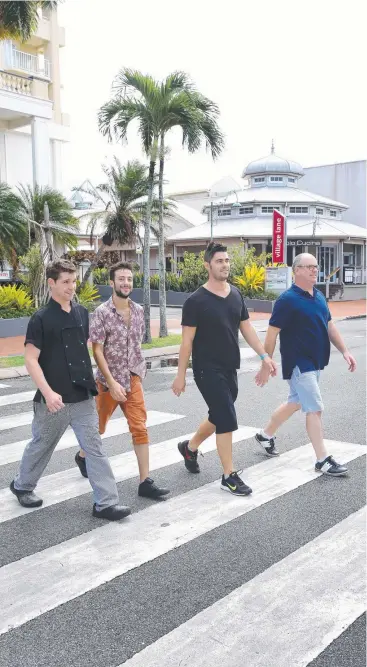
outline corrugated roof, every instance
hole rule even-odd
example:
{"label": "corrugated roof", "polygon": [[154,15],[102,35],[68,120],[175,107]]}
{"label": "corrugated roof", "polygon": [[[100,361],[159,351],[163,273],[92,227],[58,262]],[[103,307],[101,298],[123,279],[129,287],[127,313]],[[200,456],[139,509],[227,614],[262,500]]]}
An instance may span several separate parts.
{"label": "corrugated roof", "polygon": [[301,190],[296,187],[276,186],[251,187],[237,192],[237,196],[233,194],[228,195],[224,200],[220,198],[213,200],[213,203],[217,205],[221,204],[223,205],[235,203],[238,197],[238,202],[242,204],[257,203],[283,203],[296,203],[300,205],[311,203],[336,207],[346,210],[348,206],[340,202],[334,201],[319,194]]}

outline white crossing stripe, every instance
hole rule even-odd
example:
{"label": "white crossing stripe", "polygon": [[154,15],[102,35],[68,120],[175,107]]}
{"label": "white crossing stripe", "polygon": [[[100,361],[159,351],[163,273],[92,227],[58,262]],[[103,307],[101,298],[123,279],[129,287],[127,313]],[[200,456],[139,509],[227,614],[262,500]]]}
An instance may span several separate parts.
{"label": "white crossing stripe", "polygon": [[202,667],[211,667],[215,663],[231,662],[231,656],[240,654],[244,656],[245,664],[254,667],[305,667],[365,611],[365,553],[364,555],[366,511],[362,509],[334,526],[211,606],[196,615],[125,662],[119,667],[172,667],[198,664]]}
{"label": "white crossing stripe", "polygon": [[[88,480],[82,477],[78,467],[74,467],[48,476],[42,477],[37,486],[37,494],[44,498],[44,503],[40,508],[27,509],[21,506],[7,488],[0,490],[0,523],[4,522],[35,511],[39,511],[47,507],[76,497],[92,491]],[[182,461],[182,457],[177,448],[177,443],[181,440],[189,440],[195,433],[189,433],[150,446],[150,471]],[[109,458],[116,481],[119,482],[137,476],[138,472],[135,451],[130,451]],[[253,436],[259,430],[254,427],[240,427],[233,435],[233,442],[235,443]],[[201,446],[202,453],[214,450],[216,446],[215,434]]]}
{"label": "white crossing stripe", "polygon": [[0,396],[0,408],[8,405],[14,405],[18,404],[33,401],[36,389],[31,391],[21,392],[4,396]]}
{"label": "white crossing stripe", "polygon": [[0,431],[6,430],[22,426],[31,424],[34,415],[33,411],[27,411],[29,412],[19,413],[2,417],[0,417]]}
{"label": "white crossing stripe", "polygon": [[7,388],[11,387],[10,386],[10,385],[0,383],[0,389]]}
{"label": "white crossing stripe", "polygon": [[[314,454],[313,447],[309,444],[287,452],[275,461],[265,461],[250,468],[246,473],[246,480],[254,490],[254,495],[242,498],[221,491],[217,481],[150,507],[119,523],[111,523],[7,565],[0,569],[0,634],[19,626],[36,617],[93,589],[200,536],[317,478],[319,474],[314,471]],[[364,455],[367,448],[356,444],[333,441],[326,441],[326,445],[338,457],[346,462]],[[349,603],[354,604],[353,595]]]}
{"label": "white crossing stripe", "polygon": [[[23,455],[24,449],[30,439],[28,439],[0,446],[0,466],[19,461]],[[180,419],[184,418],[184,415],[155,411],[147,411],[147,428],[163,424]],[[103,439],[114,436],[128,433],[129,429],[125,417],[114,418],[109,421],[105,433],[100,437]],[[56,446],[55,451],[60,451],[72,447],[78,446],[77,440],[72,430],[68,428]]]}

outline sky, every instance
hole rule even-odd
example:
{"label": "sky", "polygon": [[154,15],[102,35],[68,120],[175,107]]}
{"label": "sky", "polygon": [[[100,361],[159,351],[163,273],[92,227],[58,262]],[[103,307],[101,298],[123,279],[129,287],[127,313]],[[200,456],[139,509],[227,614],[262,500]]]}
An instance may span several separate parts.
{"label": "sky", "polygon": [[193,156],[181,148],[181,134],[175,130],[166,138],[170,150],[166,168],[167,192],[208,188],[216,181],[229,175],[241,183],[241,174],[248,162],[268,154],[274,138],[276,154],[299,162],[305,167],[367,158],[367,98],[365,91],[366,42],[365,37],[364,3],[360,0],[240,0],[180,0],[139,0],[135,2],[116,0],[65,0],[59,9],[59,21],[66,29],[66,47],[61,50],[62,109],[71,116],[71,141],[64,149],[63,189],[79,184],[88,177],[95,185],[103,181],[101,164],[109,163],[115,154],[124,162],[130,159],[146,160],[142,151],[136,128],[132,127],[125,145],[111,144],[98,132],[97,113],[100,106],[110,99],[113,79],[122,67],[135,68],[160,80],[176,69],[189,74],[199,90],[218,104],[220,111],[219,124],[226,137],[225,150],[215,163],[204,148]]}

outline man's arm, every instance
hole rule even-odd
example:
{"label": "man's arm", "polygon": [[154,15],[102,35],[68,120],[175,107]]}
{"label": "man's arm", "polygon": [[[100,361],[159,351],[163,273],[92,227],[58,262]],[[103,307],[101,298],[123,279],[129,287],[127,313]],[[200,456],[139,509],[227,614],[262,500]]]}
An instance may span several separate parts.
{"label": "man's arm", "polygon": [[348,364],[348,369],[353,373],[356,369],[356,361],[352,355],[350,354],[344,341],[334,322],[331,319],[328,324],[328,333],[330,341],[343,356]]}
{"label": "man's arm", "polygon": [[48,410],[53,413],[58,411],[64,407],[61,396],[52,390],[45,377],[38,360],[41,352],[41,350],[31,343],[27,343],[25,349],[25,364],[30,376],[45,399]]}
{"label": "man's arm", "polygon": [[272,326],[269,325],[266,335],[264,346],[265,351],[269,354],[270,357],[273,357],[276,344],[277,337],[280,332],[280,329],[276,327]]}
{"label": "man's arm", "polygon": [[182,328],[182,340],[179,353],[178,370],[177,375],[172,385],[173,392],[178,396],[185,391],[186,382],[185,381],[186,372],[192,350],[193,341],[196,333],[196,327],[184,326]]}
{"label": "man's arm", "polygon": [[275,377],[276,373],[276,365],[258,337],[254,328],[253,328],[249,319],[240,322],[240,330],[243,337],[251,348],[260,356],[269,355],[262,359],[262,364],[260,372],[255,376],[255,383],[262,387],[268,380],[270,375]]}
{"label": "man's arm", "polygon": [[113,399],[119,402],[126,402],[126,392],[124,388],[114,379],[110,371],[106,360],[104,355],[103,344],[101,343],[92,342],[93,355],[95,359],[97,365],[102,374],[106,380],[109,390]]}

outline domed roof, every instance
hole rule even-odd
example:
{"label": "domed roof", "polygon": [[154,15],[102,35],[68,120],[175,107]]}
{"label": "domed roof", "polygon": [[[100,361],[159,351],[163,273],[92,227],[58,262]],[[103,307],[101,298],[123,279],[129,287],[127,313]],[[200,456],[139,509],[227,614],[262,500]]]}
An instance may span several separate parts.
{"label": "domed roof", "polygon": [[266,157],[250,162],[243,172],[242,177],[243,178],[256,175],[265,174],[280,174],[302,176],[304,175],[304,171],[302,167],[299,163],[285,159],[274,154],[274,145],[272,145],[271,154]]}

